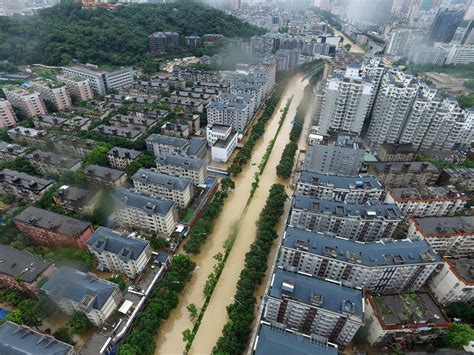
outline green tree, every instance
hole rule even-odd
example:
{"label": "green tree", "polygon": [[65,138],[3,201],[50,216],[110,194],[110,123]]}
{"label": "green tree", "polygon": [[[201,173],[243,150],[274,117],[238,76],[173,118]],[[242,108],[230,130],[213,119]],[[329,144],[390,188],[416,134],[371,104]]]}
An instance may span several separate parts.
{"label": "green tree", "polygon": [[470,325],[466,324],[458,324],[454,323],[451,327],[447,333],[442,334],[435,340],[434,345],[439,348],[460,348],[465,345],[467,345],[470,341],[474,340],[474,329]]}
{"label": "green tree", "polygon": [[59,329],[53,333],[53,337],[60,341],[73,345],[75,345],[74,344],[67,328],[64,327]]}
{"label": "green tree", "polygon": [[73,334],[77,334],[80,335],[84,333],[91,328],[92,325],[87,317],[84,313],[76,312],[78,313],[73,314],[68,321],[67,324]]}
{"label": "green tree", "polygon": [[146,153],[144,154],[143,154],[134,161],[131,163],[129,165],[126,169],[127,176],[131,178],[140,168],[150,168],[155,167],[155,158],[150,155],[150,154]]}
{"label": "green tree", "polygon": [[84,164],[87,166],[93,164],[103,166],[108,166],[108,163],[107,154],[110,150],[112,148],[111,145],[107,144],[101,144],[93,149],[89,155],[84,159]]}
{"label": "green tree", "polygon": [[29,326],[34,326],[36,327],[42,325],[42,311],[39,306],[39,302],[35,300],[25,300],[20,302],[17,309],[21,312],[22,323]]}
{"label": "green tree", "polygon": [[118,287],[123,291],[127,288],[127,284],[123,276],[121,275],[118,275],[114,276],[107,278],[107,280],[116,284],[120,286]]}
{"label": "green tree", "polygon": [[449,315],[452,317],[459,318],[465,322],[470,323],[474,323],[474,308],[471,303],[465,302],[454,302],[456,303],[452,303],[449,307]]}
{"label": "green tree", "polygon": [[191,319],[194,320],[198,315],[198,310],[194,303],[187,305],[187,309],[189,313]]}
{"label": "green tree", "polygon": [[352,46],[352,45],[348,43],[344,45],[345,50],[349,52],[351,50]]}
{"label": "green tree", "polygon": [[232,179],[228,177],[225,177],[221,179],[221,186],[223,190],[234,189],[235,187],[235,183]]}

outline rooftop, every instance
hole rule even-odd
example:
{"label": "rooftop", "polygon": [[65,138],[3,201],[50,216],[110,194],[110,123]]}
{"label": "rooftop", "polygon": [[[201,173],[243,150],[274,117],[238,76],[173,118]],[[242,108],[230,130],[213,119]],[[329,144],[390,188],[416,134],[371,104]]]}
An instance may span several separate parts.
{"label": "rooftop", "polygon": [[122,158],[128,158],[133,160],[142,155],[142,152],[140,151],[118,147],[113,147],[108,153],[108,155],[111,155],[116,156]]}
{"label": "rooftop", "polygon": [[362,323],[363,311],[363,298],[361,290],[347,288],[335,283],[316,278],[309,277],[299,273],[293,273],[276,269],[271,284],[269,291],[269,296],[279,299],[287,297],[306,304],[311,304],[323,309],[328,310],[346,316],[354,316]]}
{"label": "rooftop", "polygon": [[189,141],[189,146],[187,151],[186,154],[191,157],[195,156],[199,156],[200,152],[204,149],[205,149],[207,145],[207,141],[205,139],[201,139],[193,137],[191,137]]}
{"label": "rooftop", "polygon": [[320,343],[305,335],[300,334],[287,329],[274,327],[263,322],[259,330],[258,336],[254,348],[254,355],[305,355],[309,354],[316,355],[337,355],[337,348]]}
{"label": "rooftop", "polygon": [[369,167],[372,166],[378,170],[378,172],[384,172],[389,171],[390,173],[411,172],[427,171],[434,172],[440,172],[431,162],[422,162],[418,161],[408,162],[397,162],[399,161],[393,162],[379,162],[369,163]]}
{"label": "rooftop", "polygon": [[299,181],[319,186],[324,186],[337,188],[344,189],[382,189],[381,185],[374,177],[370,176],[345,176],[331,175],[315,173],[308,171],[302,171],[299,178]]}
{"label": "rooftop", "polygon": [[89,273],[84,273],[66,266],[61,266],[41,288],[44,291],[49,295],[59,298],[65,298],[79,303],[82,307],[87,308],[91,307],[95,309],[100,310],[106,302],[118,288],[117,284],[98,278],[95,274]]}
{"label": "rooftop", "polygon": [[166,189],[183,191],[190,187],[192,181],[190,179],[186,178],[168,175],[160,173],[156,171],[141,168],[133,175],[132,180],[140,182],[144,184],[148,184],[159,185]]}
{"label": "rooftop", "polygon": [[24,173],[8,169],[4,169],[0,171],[0,183],[5,183],[11,185],[21,186],[21,187],[32,191],[39,192],[50,186],[54,184],[54,181],[40,178]]}
{"label": "rooftop", "polygon": [[232,127],[230,126],[215,124],[209,124],[206,128],[214,133],[221,134],[225,134],[230,130],[232,130]]}
{"label": "rooftop", "polygon": [[8,134],[19,135],[27,136],[32,137],[42,137],[47,135],[47,132],[44,130],[37,130],[37,129],[20,126],[15,127],[8,130]]}
{"label": "rooftop", "polygon": [[446,262],[448,263],[450,267],[465,283],[474,284],[474,259],[470,258],[445,258]]}
{"label": "rooftop", "polygon": [[205,160],[191,158],[168,154],[159,157],[155,160],[158,165],[170,165],[179,166],[186,169],[192,169],[197,170],[202,168],[205,164]]}
{"label": "rooftop", "polygon": [[213,146],[213,147],[222,148],[227,148],[232,141],[234,140],[237,135],[237,132],[233,132],[225,139],[220,138],[216,140],[216,141]]}
{"label": "rooftop", "polygon": [[207,109],[215,109],[220,110],[229,109],[233,109],[237,110],[242,111],[246,110],[248,107],[248,105],[239,103],[237,102],[223,103],[216,102],[212,102],[207,105]]}
{"label": "rooftop", "polygon": [[462,197],[457,191],[438,186],[428,187],[430,186],[423,186],[424,187],[389,188],[388,192],[394,199],[398,201],[409,200],[430,200],[453,199],[457,199]]}
{"label": "rooftop", "polygon": [[50,124],[53,125],[60,126],[64,124],[68,119],[63,117],[48,115],[41,115],[36,118],[37,121]]}
{"label": "rooftop", "polygon": [[417,149],[413,147],[411,143],[402,144],[396,143],[386,143],[380,145],[379,149],[383,149],[392,154],[397,153],[403,153],[407,154],[411,153],[415,154],[417,151]]}
{"label": "rooftop", "polygon": [[81,202],[85,205],[89,201],[95,198],[97,194],[97,191],[93,191],[86,189],[72,186],[62,185],[57,193],[62,201],[69,201],[73,203]]}
{"label": "rooftop", "polygon": [[68,158],[63,155],[56,154],[51,152],[47,152],[40,150],[36,150],[25,158],[29,160],[36,161],[40,161],[44,163],[49,165],[61,167],[66,169],[70,169],[81,163],[81,160],[77,159]]}
{"label": "rooftop", "polygon": [[2,141],[0,141],[0,152],[4,154],[15,155],[19,155],[25,153],[27,149],[28,148],[17,144],[13,144]]}
{"label": "rooftop", "polygon": [[444,216],[440,217],[437,216],[433,217],[413,218],[413,220],[422,234],[425,236],[438,236],[467,234],[468,235],[474,235],[474,216]]}
{"label": "rooftop", "polygon": [[294,208],[298,209],[302,209],[316,213],[327,213],[339,216],[359,216],[366,219],[379,218],[385,218],[399,220],[402,216],[400,209],[394,204],[356,204],[358,203],[351,204],[340,202],[326,200],[322,200],[304,196],[295,196],[293,204]]}
{"label": "rooftop", "polygon": [[28,327],[22,325],[18,325],[12,322],[8,321],[0,326],[0,353],[4,354],[17,355],[39,354],[44,355],[68,355],[74,353],[74,348],[72,345],[56,340],[54,337],[40,333]]}
{"label": "rooftop", "polygon": [[119,188],[115,190],[114,196],[119,204],[123,204],[127,206],[142,210],[146,213],[150,215],[156,214],[165,215],[175,206],[175,202],[154,197],[150,197],[133,191],[122,188]]}
{"label": "rooftop", "polygon": [[104,227],[99,227],[92,236],[87,243],[88,246],[100,253],[106,251],[118,255],[123,261],[133,260],[137,260],[149,244],[148,241],[130,236],[123,236],[119,233]]}
{"label": "rooftop", "polygon": [[106,167],[104,167],[97,165],[89,165],[85,170],[86,175],[101,178],[107,178],[114,181],[119,179],[125,174],[123,171]]}
{"label": "rooftop", "polygon": [[130,139],[135,139],[141,135],[143,133],[139,130],[136,130],[127,128],[111,126],[108,126],[102,124],[93,129],[94,132],[98,132],[104,134],[120,137]]}
{"label": "rooftop", "polygon": [[146,142],[155,143],[174,146],[178,148],[183,148],[190,142],[186,139],[168,136],[167,135],[155,134],[151,134],[146,140]]}
{"label": "rooftop", "polygon": [[90,223],[42,209],[36,207],[30,206],[14,217],[14,220],[43,229],[50,230],[68,237],[74,238],[83,233],[87,229],[91,227]]}
{"label": "rooftop", "polygon": [[375,305],[374,313],[382,320],[385,326],[401,326],[409,324],[418,324],[418,325],[430,323],[447,323],[448,320],[440,308],[435,302],[432,297],[428,292],[412,292],[410,293],[369,296]]}
{"label": "rooftop", "polygon": [[25,251],[20,250],[1,244],[0,245],[0,273],[9,276],[13,278],[20,277],[28,283],[34,282],[50,264],[39,257]]}
{"label": "rooftop", "polygon": [[410,264],[441,263],[442,259],[425,240],[412,240],[408,239],[400,240],[387,240],[370,243],[355,242],[342,238],[328,236],[322,233],[316,232],[312,232],[292,227],[288,227],[281,245],[285,247],[338,260],[349,263],[364,265],[370,267]]}

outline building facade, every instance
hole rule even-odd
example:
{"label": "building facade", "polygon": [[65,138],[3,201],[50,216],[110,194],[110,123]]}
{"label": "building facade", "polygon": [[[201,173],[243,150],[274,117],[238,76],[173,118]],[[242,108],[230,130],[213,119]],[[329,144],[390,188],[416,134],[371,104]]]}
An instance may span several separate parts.
{"label": "building facade", "polygon": [[38,92],[31,92],[21,87],[17,86],[3,88],[4,95],[10,103],[17,112],[24,117],[34,117],[34,116],[47,114],[46,107],[45,109],[44,103]]}
{"label": "building facade", "polygon": [[158,157],[155,162],[157,171],[166,174],[176,176],[180,176],[191,179],[195,185],[202,185],[206,182],[207,176],[207,165],[205,160],[191,158],[168,154],[165,154]]}
{"label": "building facade", "polygon": [[370,163],[368,166],[368,172],[372,175],[386,187],[406,187],[415,186],[419,184],[430,186],[435,184],[440,174],[439,170],[430,162],[380,162]]}
{"label": "building facade", "polygon": [[10,128],[16,126],[16,116],[13,110],[13,108],[11,104],[6,100],[2,99],[0,99],[0,128]]}
{"label": "building facade", "polygon": [[71,99],[67,91],[65,84],[61,82],[57,82],[40,80],[41,81],[33,81],[32,85],[33,89],[40,93],[41,96],[44,101],[48,102],[54,106],[56,110],[61,111],[66,110],[71,108],[72,104]]}
{"label": "building facade", "polygon": [[4,169],[0,171],[0,192],[1,194],[15,197],[16,199],[34,202],[41,198],[47,190],[51,188],[54,184],[53,180],[44,179],[24,173],[8,169]]}

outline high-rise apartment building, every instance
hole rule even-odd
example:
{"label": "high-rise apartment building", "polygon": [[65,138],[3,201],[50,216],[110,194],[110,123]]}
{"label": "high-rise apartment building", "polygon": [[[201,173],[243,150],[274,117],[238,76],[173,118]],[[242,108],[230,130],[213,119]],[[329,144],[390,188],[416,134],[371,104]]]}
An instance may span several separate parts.
{"label": "high-rise apartment building", "polygon": [[38,92],[31,92],[28,90],[19,86],[9,86],[2,88],[5,96],[12,106],[17,110],[19,114],[25,117],[33,117],[39,115],[43,115],[47,114],[43,101]]}
{"label": "high-rise apartment building", "polygon": [[293,272],[300,272],[320,278],[329,279],[341,283],[344,287],[361,288],[369,292],[380,293],[388,293],[404,291],[416,291],[423,285],[431,274],[442,262],[441,258],[426,241],[408,239],[392,241],[381,241],[373,243],[357,243],[344,238],[329,236],[322,233],[288,227],[283,238],[278,265],[285,270]]}
{"label": "high-rise apartment building", "polygon": [[293,199],[292,210],[289,221],[293,227],[315,231],[319,231],[327,234],[362,242],[371,242],[392,237],[396,228],[403,218],[399,208],[393,204],[350,204],[343,202],[338,202],[318,199],[302,196],[297,196]]}
{"label": "high-rise apartment building", "polygon": [[16,124],[16,116],[13,110],[13,108],[9,101],[2,99],[0,99],[0,128],[10,128],[15,126]]}
{"label": "high-rise apartment building", "polygon": [[392,32],[387,49],[387,54],[397,57],[403,57],[407,55],[409,49],[412,44],[410,40],[412,30],[408,29],[400,29]]}
{"label": "high-rise apartment building", "polygon": [[155,32],[150,34],[148,38],[148,45],[150,53],[164,53],[168,51],[171,46],[175,46],[176,49],[179,45],[179,34],[175,32]]}
{"label": "high-rise apartment building", "polygon": [[438,11],[429,31],[428,37],[431,42],[440,42],[449,43],[452,39],[459,25],[462,20],[464,15],[464,11],[459,10],[455,9],[442,8],[438,10]]}
{"label": "high-rise apartment building", "polygon": [[314,118],[318,123],[318,133],[324,135],[336,131],[340,131],[360,134],[365,119],[369,111],[369,105],[375,89],[369,77],[360,75],[360,67],[354,64],[347,67],[344,74],[341,73],[335,74],[326,81],[318,84],[316,91],[316,96],[321,94],[324,98],[320,101],[321,107],[315,107],[314,114],[319,114],[319,118]]}
{"label": "high-rise apartment building", "polygon": [[91,100],[94,95],[93,90],[91,84],[89,80],[79,76],[75,77],[59,76],[58,79],[65,83],[68,94],[72,97],[80,101],[84,101]]}
{"label": "high-rise apartment building", "polygon": [[41,80],[37,81],[33,81],[32,85],[33,89],[39,92],[44,101],[48,102],[54,106],[56,110],[61,111],[69,109],[72,105],[71,99],[66,89],[66,83],[50,81]]}
{"label": "high-rise apartment building", "polygon": [[379,91],[375,100],[373,111],[370,123],[368,128],[367,137],[373,146],[377,146],[384,143],[393,143],[397,142],[402,131],[406,120],[419,89],[419,84],[414,77],[396,69],[385,74],[380,85]]}

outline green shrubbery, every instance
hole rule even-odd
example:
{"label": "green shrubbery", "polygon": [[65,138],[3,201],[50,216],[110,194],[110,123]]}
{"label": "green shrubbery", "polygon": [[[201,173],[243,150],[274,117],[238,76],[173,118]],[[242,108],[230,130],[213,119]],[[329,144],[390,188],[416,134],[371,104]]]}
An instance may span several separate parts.
{"label": "green shrubbery", "polygon": [[173,258],[173,262],[163,278],[159,281],[152,291],[148,300],[146,307],[140,312],[133,330],[119,349],[118,353],[122,355],[138,354],[143,355],[154,354],[156,334],[163,320],[167,319],[170,313],[179,303],[179,294],[191,278],[195,264],[188,256],[178,255]]}
{"label": "green shrubbery", "polygon": [[237,290],[234,298],[236,301],[227,308],[229,320],[224,327],[222,335],[213,350],[213,354],[238,354],[243,352],[251,334],[251,327],[254,317],[254,313],[257,302],[254,296],[254,292],[256,287],[261,284],[265,273],[267,269],[267,258],[272,246],[273,240],[277,239],[277,234],[274,228],[278,222],[284,211],[284,205],[287,197],[284,186],[280,184],[275,184],[270,188],[270,193],[265,206],[260,215],[257,225],[257,235],[248,252],[245,257],[245,266],[240,275],[237,285]]}

